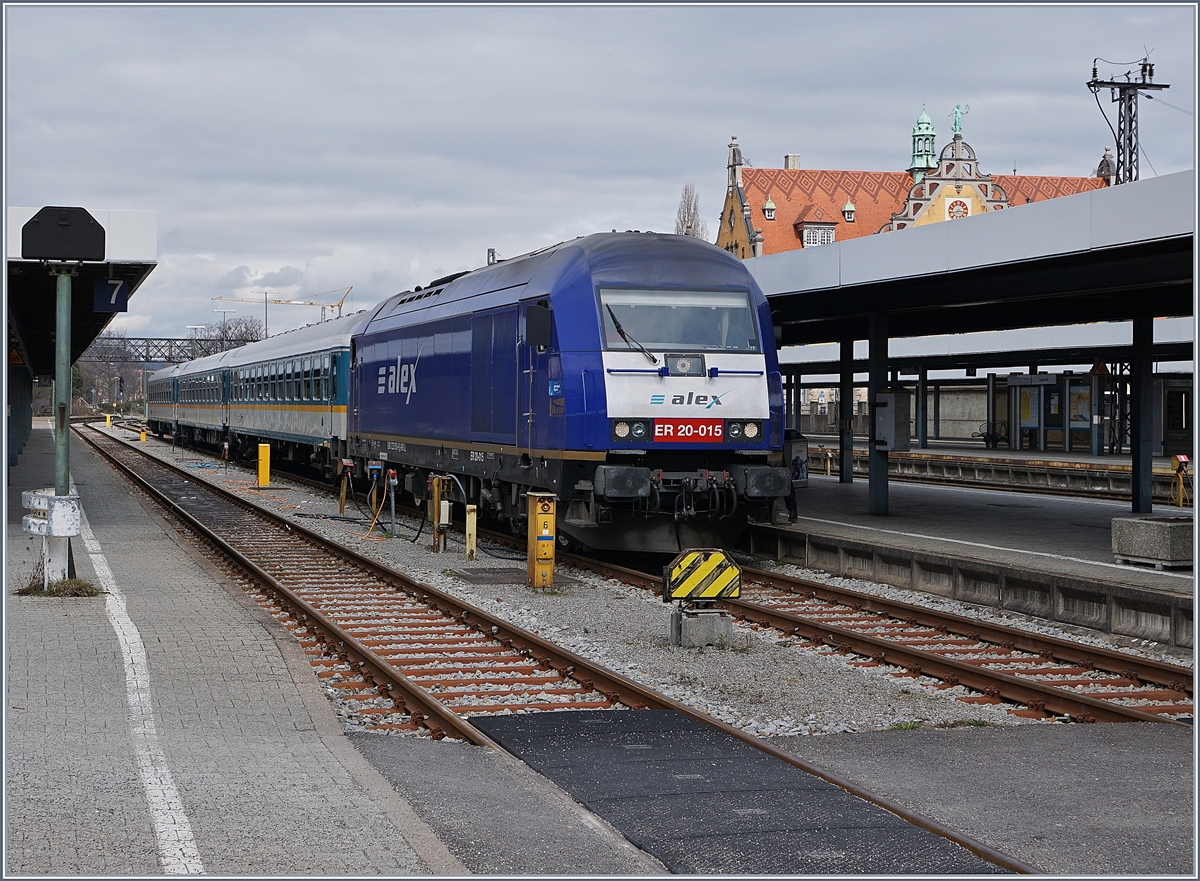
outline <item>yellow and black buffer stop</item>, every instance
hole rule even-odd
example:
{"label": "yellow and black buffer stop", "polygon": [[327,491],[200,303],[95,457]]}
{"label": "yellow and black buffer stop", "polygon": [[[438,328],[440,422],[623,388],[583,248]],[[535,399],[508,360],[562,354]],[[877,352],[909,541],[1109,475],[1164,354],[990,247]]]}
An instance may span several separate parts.
{"label": "yellow and black buffer stop", "polygon": [[690,549],[682,552],[664,570],[664,602],[679,600],[694,602],[709,601],[726,598],[736,598],[740,595],[741,579],[740,567],[721,549]]}

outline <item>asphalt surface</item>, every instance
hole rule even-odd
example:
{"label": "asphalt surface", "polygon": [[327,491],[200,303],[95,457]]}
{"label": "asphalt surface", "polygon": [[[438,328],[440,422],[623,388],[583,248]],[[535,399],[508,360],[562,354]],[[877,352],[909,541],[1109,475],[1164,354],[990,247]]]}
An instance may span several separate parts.
{"label": "asphalt surface", "polygon": [[1099,724],[907,730],[777,739],[780,747],[1051,874],[1195,875],[1195,746],[1192,728],[1149,723]]}

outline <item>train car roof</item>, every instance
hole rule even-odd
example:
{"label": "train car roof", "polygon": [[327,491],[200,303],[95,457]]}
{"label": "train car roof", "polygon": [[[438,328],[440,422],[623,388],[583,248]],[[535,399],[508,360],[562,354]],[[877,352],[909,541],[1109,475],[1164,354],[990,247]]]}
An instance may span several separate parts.
{"label": "train car roof", "polygon": [[381,330],[407,322],[406,316],[416,311],[437,310],[431,317],[473,310],[475,305],[463,310],[463,301],[489,294],[504,295],[509,302],[538,296],[553,288],[553,282],[578,261],[585,261],[597,286],[635,286],[707,290],[743,290],[756,287],[750,274],[742,262],[718,247],[695,237],[669,234],[627,232],[594,234],[561,243],[467,273],[448,277],[442,284],[431,284],[427,289],[394,294],[376,307],[362,331]]}
{"label": "train car roof", "polygon": [[370,311],[362,311],[351,315],[287,331],[225,353],[228,357],[224,366],[238,366],[279,358],[293,357],[308,352],[332,348],[349,347],[351,338],[369,318]]}
{"label": "train car roof", "polygon": [[227,351],[160,369],[150,376],[151,380],[199,374],[215,369],[234,367],[280,358],[293,357],[307,352],[349,346],[351,336],[360,330],[371,314],[364,310],[351,315],[295,329]]}

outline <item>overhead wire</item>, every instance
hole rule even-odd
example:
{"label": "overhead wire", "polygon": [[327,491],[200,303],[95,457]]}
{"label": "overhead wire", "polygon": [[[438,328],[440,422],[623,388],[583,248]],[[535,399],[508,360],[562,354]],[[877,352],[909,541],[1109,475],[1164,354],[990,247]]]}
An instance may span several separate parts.
{"label": "overhead wire", "polygon": [[1190,116],[1194,116],[1193,111],[1187,110],[1173,105],[1150,93],[1140,92],[1138,93],[1149,100],[1153,100],[1164,105],[1165,106]]}

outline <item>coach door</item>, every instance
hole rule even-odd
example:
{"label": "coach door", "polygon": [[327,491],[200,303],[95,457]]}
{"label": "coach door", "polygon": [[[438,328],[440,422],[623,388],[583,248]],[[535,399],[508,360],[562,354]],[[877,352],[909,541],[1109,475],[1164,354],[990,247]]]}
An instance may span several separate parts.
{"label": "coach door", "polygon": [[326,438],[332,436],[333,418],[333,398],[331,370],[331,354],[327,352],[314,356],[314,395],[319,400],[321,417],[319,429]]}

